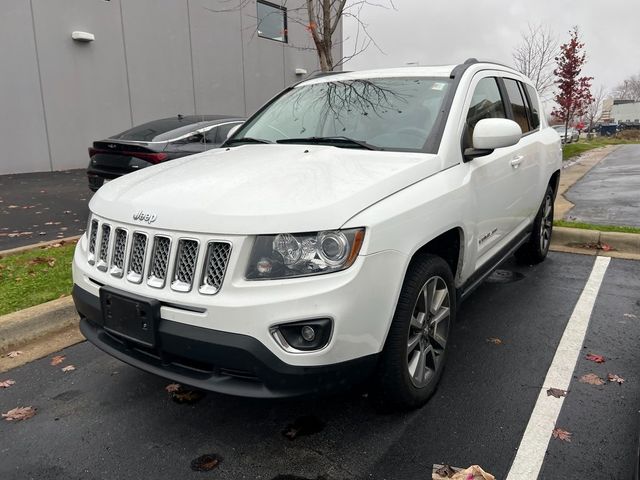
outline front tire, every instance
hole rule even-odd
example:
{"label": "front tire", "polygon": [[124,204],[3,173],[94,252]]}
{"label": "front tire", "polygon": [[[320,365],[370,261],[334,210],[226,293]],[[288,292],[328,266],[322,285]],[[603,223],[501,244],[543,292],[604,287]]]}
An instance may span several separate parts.
{"label": "front tire", "polygon": [[409,267],[400,295],[398,303],[378,368],[377,377],[377,395],[384,405],[396,409],[412,409],[424,405],[433,393],[442,374],[452,324],[456,314],[456,299],[451,268],[442,258],[427,254],[415,259]]}
{"label": "front tire", "polygon": [[548,253],[553,229],[554,205],[554,192],[551,186],[548,186],[542,203],[534,221],[533,228],[528,241],[517,251],[515,255],[517,260],[521,263],[532,265],[544,261]]}

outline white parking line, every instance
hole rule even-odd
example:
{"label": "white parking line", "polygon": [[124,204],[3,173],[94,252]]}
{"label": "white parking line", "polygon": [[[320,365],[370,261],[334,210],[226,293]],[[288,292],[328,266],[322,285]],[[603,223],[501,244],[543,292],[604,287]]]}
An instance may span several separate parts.
{"label": "white parking line", "polygon": [[548,444],[562,406],[564,397],[558,398],[547,395],[546,390],[551,387],[568,390],[574,369],[581,350],[595,302],[597,296],[611,258],[597,256],[588,280],[568,322],[551,364],[535,405],[511,468],[507,476],[507,480],[532,480],[537,478],[543,463]]}

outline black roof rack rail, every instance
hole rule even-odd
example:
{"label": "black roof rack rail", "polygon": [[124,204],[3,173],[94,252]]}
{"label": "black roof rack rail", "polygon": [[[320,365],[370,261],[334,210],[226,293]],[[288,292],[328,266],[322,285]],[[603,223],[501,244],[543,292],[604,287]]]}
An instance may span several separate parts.
{"label": "black roof rack rail", "polygon": [[501,66],[507,68],[513,69],[513,67],[496,62],[490,61],[479,60],[476,58],[472,57],[467,59],[464,63],[457,65],[452,71],[449,78],[453,79],[461,75],[468,68],[472,65],[479,63],[483,63]]}
{"label": "black roof rack rail", "polygon": [[320,72],[316,72],[309,75],[305,80],[306,80],[328,76],[346,73],[350,73],[350,71],[328,71],[322,72],[321,70]]}

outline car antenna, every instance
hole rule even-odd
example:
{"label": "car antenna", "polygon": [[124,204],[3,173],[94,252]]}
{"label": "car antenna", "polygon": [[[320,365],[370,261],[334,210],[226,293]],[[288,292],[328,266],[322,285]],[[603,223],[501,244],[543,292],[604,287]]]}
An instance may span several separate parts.
{"label": "car antenna", "polygon": [[184,115],[180,114],[177,115],[177,116],[179,120],[182,120],[184,117]]}

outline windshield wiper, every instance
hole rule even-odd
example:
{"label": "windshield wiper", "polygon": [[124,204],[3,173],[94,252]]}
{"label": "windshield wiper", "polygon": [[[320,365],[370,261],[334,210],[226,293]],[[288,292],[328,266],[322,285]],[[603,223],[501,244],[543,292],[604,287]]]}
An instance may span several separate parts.
{"label": "windshield wiper", "polygon": [[233,138],[226,141],[224,145],[226,146],[230,146],[234,144],[244,143],[261,144],[268,144],[273,143],[272,141],[261,139],[249,137],[243,137],[239,138]]}
{"label": "windshield wiper", "polygon": [[347,148],[360,148],[370,150],[382,150],[381,148],[370,144],[364,141],[357,140],[342,136],[327,136],[325,137],[311,137],[289,138],[278,140],[275,143],[282,144],[294,144],[298,143],[303,144],[322,144]]}

